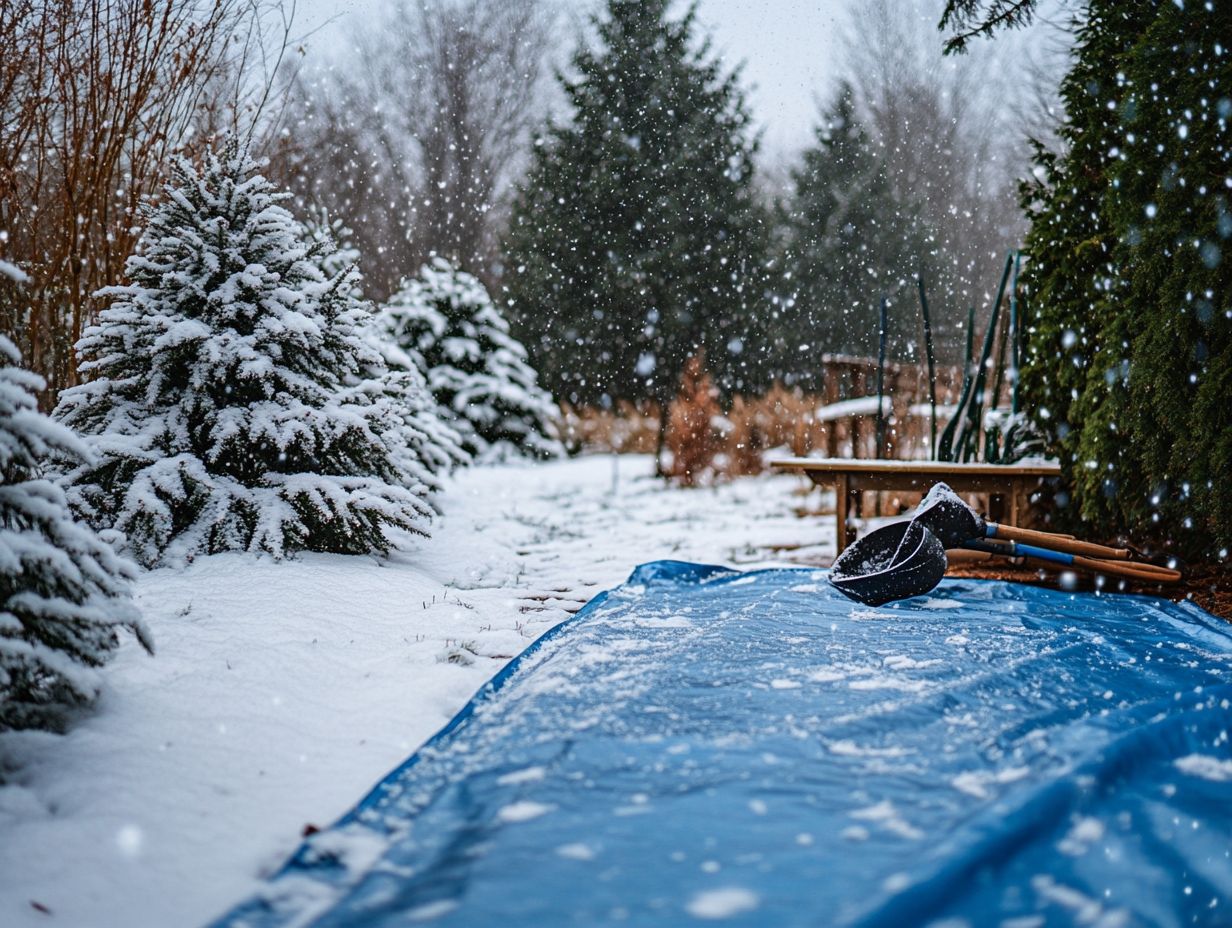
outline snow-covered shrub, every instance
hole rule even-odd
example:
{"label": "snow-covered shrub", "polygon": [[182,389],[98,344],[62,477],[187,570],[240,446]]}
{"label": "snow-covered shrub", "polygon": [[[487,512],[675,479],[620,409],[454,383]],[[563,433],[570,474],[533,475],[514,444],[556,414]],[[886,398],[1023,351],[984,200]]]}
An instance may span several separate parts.
{"label": "snow-covered shrub", "polygon": [[345,274],[343,286],[349,295],[357,299],[363,299],[362,281],[359,273],[349,273],[359,265],[360,252],[353,244],[353,231],[339,218],[331,216],[326,208],[312,205],[305,208],[303,224],[311,244],[320,249],[320,267],[326,278],[331,279]]}
{"label": "snow-covered shrub", "polygon": [[301,549],[350,553],[388,550],[387,527],[425,533],[432,511],[425,487],[399,473],[398,462],[405,454],[405,424],[389,397],[364,379],[383,364],[359,334],[369,314],[351,295],[347,272],[329,278],[321,269],[328,247],[310,245],[304,229],[281,204],[286,195],[276,192],[238,142],[229,141],[198,170],[184,160],[177,163],[161,204],[147,208],[148,225],[125,271],[132,284],[102,291],[114,300],[78,343],[85,383],[63,393],[56,415],[85,436],[95,459],[66,475],[73,506],[94,525],[122,531],[134,556],[146,564],[229,550],[265,551],[278,556]]}
{"label": "snow-covered shrub", "polygon": [[562,453],[558,442],[550,436],[550,423],[557,411],[548,393],[537,386],[536,372],[527,364],[525,348],[509,334],[509,327],[485,288],[474,276],[457,270],[441,257],[422,268],[419,278],[407,280],[377,316],[380,335],[399,349],[413,367],[420,362],[427,372],[427,383],[438,404],[450,414],[468,452],[481,459],[490,460],[516,454],[545,457]]}
{"label": "snow-covered shrub", "polygon": [[39,474],[41,465],[50,455],[81,461],[87,453],[79,438],[38,411],[34,394],[45,388],[42,378],[19,367],[19,353],[8,339],[0,335],[0,619],[0,730],[59,726],[65,710],[90,701],[98,691],[96,670],[118,642],[118,629],[132,630],[147,649],[153,649],[128,590],[132,567],[88,528],[73,521],[63,490]]}
{"label": "snow-covered shrub", "polygon": [[[369,314],[360,332],[375,355],[370,358],[352,389],[373,399],[391,402],[402,423],[403,432],[396,464],[405,485],[425,488],[430,503],[443,487],[440,476],[472,460],[462,446],[462,439],[447,421],[453,417],[439,408],[427,385],[422,359],[408,355],[379,330],[376,316]],[[320,265],[331,279],[340,275],[347,293],[357,299],[362,298],[362,279],[357,267],[359,252],[351,243],[351,230],[338,219],[331,219],[324,209],[309,207],[305,225],[313,245],[320,250]]]}
{"label": "snow-covered shrub", "polygon": [[374,389],[393,403],[405,427],[404,452],[398,464],[405,474],[412,475],[434,494],[442,488],[441,476],[471,462],[471,455],[464,447],[464,440],[452,424],[453,416],[439,406],[428,386],[422,359],[405,351],[389,340],[383,330],[373,323],[364,330],[371,347],[379,354],[384,364],[384,370],[369,377],[365,389]]}

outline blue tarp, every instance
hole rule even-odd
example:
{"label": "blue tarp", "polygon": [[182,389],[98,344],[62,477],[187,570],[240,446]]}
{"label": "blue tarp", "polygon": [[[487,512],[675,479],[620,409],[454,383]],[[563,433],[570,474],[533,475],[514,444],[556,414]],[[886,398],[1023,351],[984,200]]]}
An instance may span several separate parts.
{"label": "blue tarp", "polygon": [[534,646],[481,691],[456,719],[331,829],[309,839],[262,893],[215,923],[220,926],[403,926],[424,921],[446,926],[675,926],[720,918],[733,925],[1002,926],[1232,925],[1232,636],[1227,625],[1195,607],[1143,597],[1082,595],[989,581],[945,581],[932,595],[874,609],[851,603],[829,587],[821,570],[745,572],[674,562],[649,563]]}

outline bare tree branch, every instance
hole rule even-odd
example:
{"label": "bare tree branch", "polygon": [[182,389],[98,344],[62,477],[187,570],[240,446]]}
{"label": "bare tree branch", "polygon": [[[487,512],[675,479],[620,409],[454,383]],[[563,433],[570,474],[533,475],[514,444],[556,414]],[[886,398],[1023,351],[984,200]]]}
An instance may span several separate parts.
{"label": "bare tree branch", "polygon": [[76,381],[74,345],[98,308],[94,294],[100,287],[122,280],[124,261],[137,245],[140,202],[158,192],[171,154],[203,143],[212,124],[253,121],[271,96],[268,74],[253,80],[258,69],[247,49],[255,47],[265,17],[281,8],[275,0],[63,0],[55,3],[9,0],[0,9],[0,175],[0,230],[7,255],[21,264],[34,281],[20,296],[10,289],[0,293],[0,328],[19,345],[27,363],[47,377],[50,395]]}
{"label": "bare tree branch", "polygon": [[385,295],[432,254],[444,255],[491,284],[498,270],[498,237],[507,215],[512,182],[522,169],[532,129],[542,120],[545,65],[548,57],[551,20],[544,0],[397,0],[382,21],[359,30],[355,37],[356,53],[344,72],[331,70],[298,79],[273,155],[275,169],[305,200],[342,219],[353,231],[372,294]]}

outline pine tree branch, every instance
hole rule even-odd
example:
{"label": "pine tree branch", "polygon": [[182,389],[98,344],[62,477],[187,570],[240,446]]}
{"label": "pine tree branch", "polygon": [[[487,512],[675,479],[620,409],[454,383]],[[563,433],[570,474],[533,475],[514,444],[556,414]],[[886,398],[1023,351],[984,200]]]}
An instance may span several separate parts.
{"label": "pine tree branch", "polygon": [[991,0],[985,12],[984,7],[985,0],[948,0],[938,28],[942,30],[953,27],[957,31],[948,38],[944,47],[944,54],[963,53],[972,38],[991,35],[998,30],[1025,26],[1033,19],[1037,0]]}

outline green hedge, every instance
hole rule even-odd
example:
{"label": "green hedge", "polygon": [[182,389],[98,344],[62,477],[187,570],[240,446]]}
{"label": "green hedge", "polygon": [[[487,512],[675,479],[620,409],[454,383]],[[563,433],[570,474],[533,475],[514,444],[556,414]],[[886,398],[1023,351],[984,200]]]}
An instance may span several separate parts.
{"label": "green hedge", "polygon": [[1023,280],[1028,325],[1023,394],[1061,459],[1072,494],[1061,494],[1059,520],[1090,532],[1127,535],[1194,557],[1225,557],[1232,544],[1232,182],[1229,123],[1232,113],[1232,4],[1184,4],[1138,0],[1091,0],[1073,68],[1061,87],[1070,120],[1062,132],[1068,151],[1058,157],[1042,152],[1037,156],[1039,182],[1023,188],[1033,223],[1026,250],[1031,260]]}

